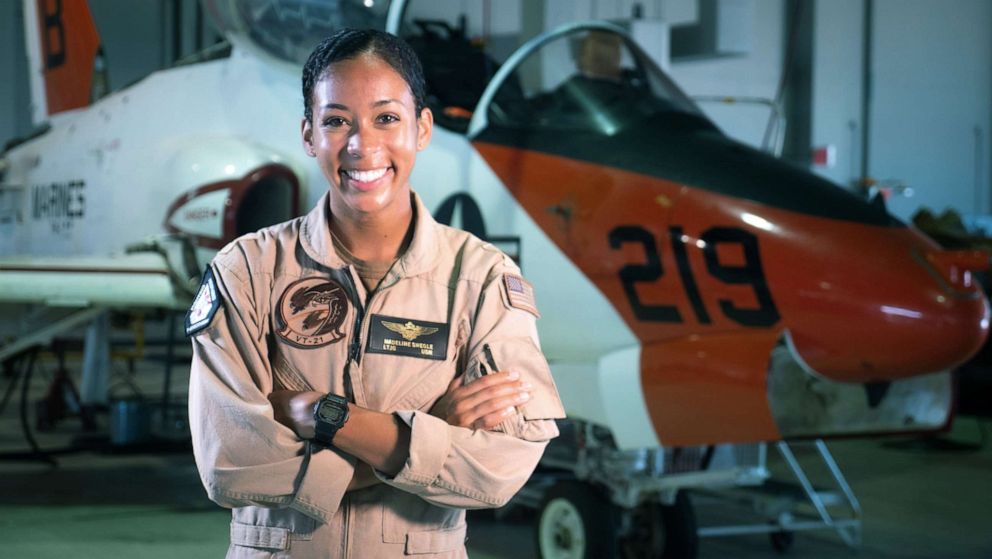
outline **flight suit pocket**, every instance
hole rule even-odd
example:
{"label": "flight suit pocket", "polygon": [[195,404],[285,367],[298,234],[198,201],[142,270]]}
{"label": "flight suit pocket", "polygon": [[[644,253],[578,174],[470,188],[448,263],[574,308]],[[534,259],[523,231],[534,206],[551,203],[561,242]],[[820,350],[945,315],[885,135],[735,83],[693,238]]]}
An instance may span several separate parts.
{"label": "flight suit pocket", "polygon": [[484,375],[496,371],[517,371],[521,376],[521,380],[528,382],[533,386],[530,391],[531,399],[524,404],[517,406],[518,413],[503,421],[496,429],[511,435],[530,440],[545,440],[557,436],[557,430],[552,420],[564,418],[565,414],[551,372],[543,355],[530,337],[521,337],[483,343],[476,351],[469,360],[466,372],[466,382],[470,383]]}
{"label": "flight suit pocket", "polygon": [[230,530],[231,545],[237,546],[280,551],[284,551],[290,549],[290,530],[283,528],[260,526],[232,522]]}
{"label": "flight suit pocket", "polygon": [[270,550],[287,550],[291,548],[291,542],[295,540],[311,541],[316,525],[316,520],[294,509],[273,509],[261,507],[240,507],[233,510],[233,519],[231,525],[231,545]]}
{"label": "flight suit pocket", "polygon": [[391,408],[398,410],[419,410],[426,411],[443,395],[454,376],[454,368],[450,362],[443,362],[431,367],[425,372],[418,376],[416,384],[404,393]]}
{"label": "flight suit pocket", "polygon": [[440,553],[457,550],[464,546],[466,531],[465,514],[464,510],[435,506],[412,494],[396,491],[386,497],[383,502],[382,538],[384,543],[404,544],[405,555]]}

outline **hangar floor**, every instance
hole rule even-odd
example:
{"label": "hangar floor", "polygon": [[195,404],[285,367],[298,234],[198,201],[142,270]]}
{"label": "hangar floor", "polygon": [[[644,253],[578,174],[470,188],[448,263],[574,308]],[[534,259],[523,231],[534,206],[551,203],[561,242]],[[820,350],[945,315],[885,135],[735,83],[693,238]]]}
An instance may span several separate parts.
{"label": "hangar floor", "polygon": [[[189,559],[222,557],[226,548],[229,514],[206,500],[188,450],[153,454],[107,450],[96,450],[59,455],[57,468],[34,462],[0,461],[0,556],[14,558],[182,557]],[[830,447],[862,504],[864,512],[863,543],[859,553],[850,549],[831,531],[798,533],[788,556],[808,558],[861,557],[884,558],[992,558],[992,447],[986,440],[992,424],[965,418],[957,420],[950,439],[983,443],[981,449],[969,451],[934,451],[907,441],[852,440],[831,442]],[[498,521],[489,512],[470,514],[469,551],[474,559],[535,557],[532,530],[533,514],[526,512]],[[749,558],[781,556],[771,548],[767,535],[701,539],[700,558]],[[748,509],[725,506],[696,507],[700,525],[758,522]],[[0,453],[25,449],[17,414],[16,397],[0,417]],[[70,419],[60,423],[54,432],[37,435],[42,448],[66,446],[80,431],[78,421]],[[54,366],[49,362],[35,380],[33,392],[39,398],[45,389],[43,380]],[[179,366],[173,392],[181,399],[186,381]],[[161,375],[142,375],[153,392]],[[0,378],[0,385],[5,391],[11,379]]]}

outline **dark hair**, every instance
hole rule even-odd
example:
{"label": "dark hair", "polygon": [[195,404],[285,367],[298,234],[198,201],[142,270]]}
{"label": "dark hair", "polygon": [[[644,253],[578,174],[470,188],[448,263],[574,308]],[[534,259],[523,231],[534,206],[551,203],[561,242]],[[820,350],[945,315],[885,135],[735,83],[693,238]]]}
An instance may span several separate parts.
{"label": "dark hair", "polygon": [[304,116],[309,122],[312,118],[312,96],[315,85],[325,74],[330,66],[337,62],[356,58],[362,55],[373,55],[390,65],[407,83],[413,95],[417,118],[425,106],[425,79],[420,61],[411,47],[400,38],[385,32],[369,29],[355,29],[345,28],[322,40],[313,50],[303,68],[302,79],[302,88],[304,107]]}

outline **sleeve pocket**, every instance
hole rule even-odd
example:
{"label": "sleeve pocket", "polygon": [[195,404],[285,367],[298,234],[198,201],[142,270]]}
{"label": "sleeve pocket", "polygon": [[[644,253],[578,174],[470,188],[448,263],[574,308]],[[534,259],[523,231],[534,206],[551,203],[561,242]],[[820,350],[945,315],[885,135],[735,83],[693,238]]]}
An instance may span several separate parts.
{"label": "sleeve pocket", "polygon": [[464,546],[466,538],[466,524],[450,529],[419,532],[412,532],[407,535],[405,552],[410,555],[417,554],[430,554],[454,551],[460,549]]}
{"label": "sleeve pocket", "polygon": [[488,371],[491,367],[490,360],[485,354],[484,346],[489,347],[493,361],[500,371],[515,371],[520,372],[521,378],[532,385],[531,398],[526,404],[517,407],[519,413],[502,422],[496,430],[531,441],[546,440],[557,436],[557,429],[553,420],[564,418],[565,414],[556,386],[547,363],[542,353],[528,336],[493,342],[488,342],[478,349],[469,361],[467,379],[473,380],[481,376],[480,365],[484,365]]}
{"label": "sleeve pocket", "polygon": [[232,544],[240,546],[276,550],[288,550],[290,541],[290,531],[285,528],[253,525],[231,522],[230,538]]}

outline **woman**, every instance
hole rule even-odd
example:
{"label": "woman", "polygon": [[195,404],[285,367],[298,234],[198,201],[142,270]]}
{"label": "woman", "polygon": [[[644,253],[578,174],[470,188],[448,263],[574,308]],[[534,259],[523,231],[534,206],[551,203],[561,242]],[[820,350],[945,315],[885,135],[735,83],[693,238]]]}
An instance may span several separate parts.
{"label": "woman", "polygon": [[316,160],[328,182],[328,192],[308,215],[240,238],[217,254],[186,320],[194,351],[190,391],[190,414],[197,465],[210,499],[233,510],[229,557],[399,557],[414,553],[426,557],[465,557],[464,509],[503,506],[530,476],[563,413],[550,373],[538,345],[532,291],[511,259],[467,233],[437,224],[408,183],[417,153],[429,144],[434,119],[425,105],[422,69],[411,49],[398,38],[376,31],[342,30],[318,45],[304,67],[302,140],[305,151]]}

